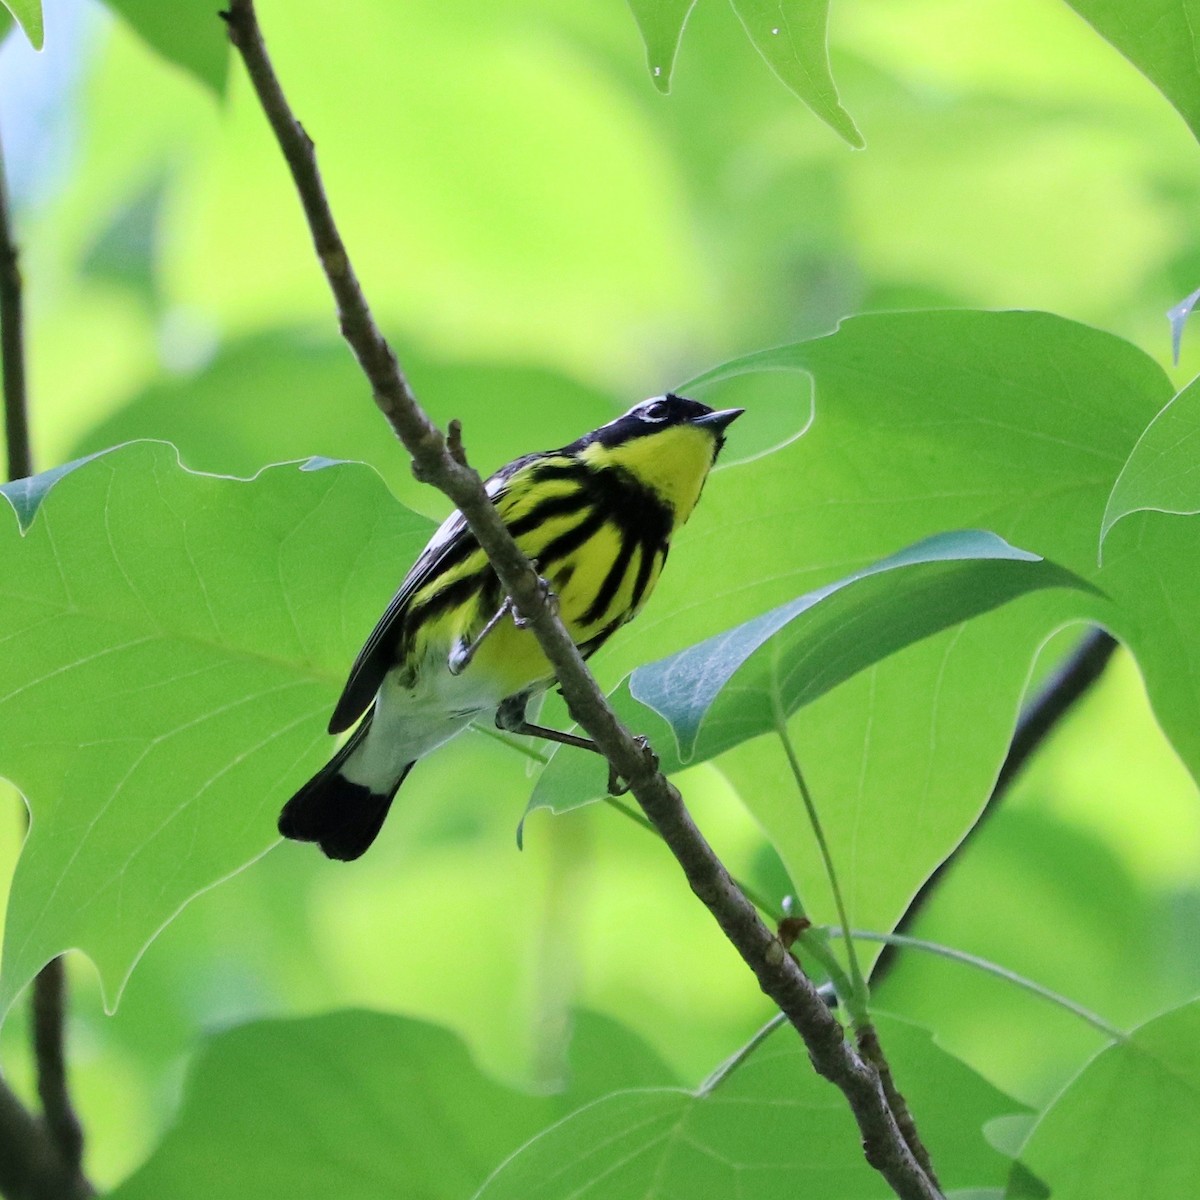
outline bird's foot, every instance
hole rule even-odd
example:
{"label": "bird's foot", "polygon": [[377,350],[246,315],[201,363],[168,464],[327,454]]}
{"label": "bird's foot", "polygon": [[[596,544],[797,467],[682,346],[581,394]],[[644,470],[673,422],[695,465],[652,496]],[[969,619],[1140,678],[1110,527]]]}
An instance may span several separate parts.
{"label": "bird's foot", "polygon": [[[638,747],[649,770],[657,771],[661,761],[651,748],[647,738],[643,735],[636,735],[633,740]],[[614,766],[609,763],[608,792],[611,796],[618,797],[626,794],[629,790],[629,785],[619,774]]]}
{"label": "bird's foot", "polygon": [[[537,581],[537,590],[546,609],[553,615],[558,615],[559,611],[558,597],[551,588],[548,580],[539,574]],[[520,629],[527,627],[530,622],[530,618],[522,615],[513,605],[512,609],[514,626]],[[535,570],[537,569],[537,564],[533,563]]]}

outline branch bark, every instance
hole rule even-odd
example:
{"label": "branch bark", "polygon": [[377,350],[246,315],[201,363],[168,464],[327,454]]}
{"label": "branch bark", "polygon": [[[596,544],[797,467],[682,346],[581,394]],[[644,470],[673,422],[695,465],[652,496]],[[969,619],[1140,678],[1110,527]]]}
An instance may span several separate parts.
{"label": "branch bark", "polygon": [[[64,1019],[66,986],[62,958],[54,958],[34,979],[32,1003],[34,1055],[42,1117],[33,1117],[0,1077],[0,1193],[15,1200],[74,1200],[94,1194],[82,1171],[83,1131],[71,1104],[67,1080]],[[24,346],[23,295],[19,256],[14,235],[3,154],[0,150],[0,364],[2,368],[8,479],[26,478],[33,470],[29,430]]]}
{"label": "branch bark", "polygon": [[411,456],[416,477],[441,489],[463,514],[508,593],[553,666],[571,714],[587,732],[632,793],[681,866],[690,885],[754,973],[761,987],[802,1035],[816,1069],[843,1092],[860,1128],[866,1158],[903,1200],[938,1200],[941,1194],[916,1161],[888,1105],[877,1071],[848,1044],[841,1026],[811,983],[735,884],[690,817],[676,788],[658,770],[656,760],[615,717],[573,642],[547,602],[545,586],[517,546],[486,495],[481,478],[447,442],[417,404],[391,350],[375,324],[330,211],[316,163],[313,143],[291,112],[267,54],[252,0],[233,0],[224,19],[289,166],[307,216],[315,248],[336,301],[342,329],[372,387],[375,400]]}

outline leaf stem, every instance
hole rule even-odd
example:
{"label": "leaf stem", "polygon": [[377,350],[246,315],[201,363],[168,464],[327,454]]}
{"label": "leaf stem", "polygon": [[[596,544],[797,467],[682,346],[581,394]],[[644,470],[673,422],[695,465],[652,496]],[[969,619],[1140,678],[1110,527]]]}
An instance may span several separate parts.
{"label": "leaf stem", "polygon": [[[987,959],[935,942],[900,934],[886,934],[872,931],[850,930],[850,936],[855,939],[920,950],[966,965],[996,976],[1069,1012],[1116,1042],[1129,1042],[1129,1035],[1095,1013],[1074,1001],[1032,980]],[[829,933],[836,936],[845,932],[831,927]]]}
{"label": "leaf stem", "polygon": [[[831,889],[842,930],[849,929],[848,916],[831,854],[816,807],[804,776],[782,713],[776,712],[776,730],[781,741],[811,824]],[[868,992],[851,936],[844,934],[852,993],[846,1000],[856,1027],[866,1019]]]}
{"label": "leaf stem", "polygon": [[713,1071],[697,1090],[696,1096],[707,1096],[722,1084],[745,1062],[770,1035],[787,1022],[787,1015],[780,1011],[769,1020],[738,1050]]}

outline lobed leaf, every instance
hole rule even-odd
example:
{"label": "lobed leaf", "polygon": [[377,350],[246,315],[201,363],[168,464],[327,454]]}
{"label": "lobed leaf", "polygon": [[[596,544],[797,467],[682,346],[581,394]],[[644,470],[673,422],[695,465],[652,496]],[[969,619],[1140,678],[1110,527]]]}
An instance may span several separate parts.
{"label": "lobed leaf", "polygon": [[357,645],[430,531],[430,522],[394,504],[370,468],[346,464],[322,469],[268,468],[252,481],[198,475],[181,467],[172,446],[142,442],[119,448],[23,489],[32,523],[23,533],[13,520],[0,529],[0,621],[6,649],[0,660],[0,770],[25,793],[32,822],[11,886],[0,972],[0,1014],[43,963],[66,948],[82,948],[96,963],[110,1008],[146,944],[191,897],[263,853],[275,840],[278,807],[330,749],[323,721]]}
{"label": "lobed leaf", "polygon": [[611,1020],[588,1013],[576,1015],[567,1087],[556,1094],[530,1095],[490,1079],[472,1061],[466,1045],[445,1029],[412,1019],[362,1011],[345,1011],[310,1018],[254,1022],[216,1035],[208,1042],[191,1070],[178,1120],[144,1166],[108,1195],[114,1200],[188,1199],[221,1200],[252,1195],[267,1200],[385,1200],[461,1200],[477,1189],[494,1165],[547,1125],[611,1089],[668,1084],[671,1073],[639,1039]]}
{"label": "lobed leaf", "polygon": [[[749,371],[800,370],[813,378],[815,415],[804,437],[767,456],[715,474],[645,613],[615,640],[597,665],[610,687],[639,665],[724,631],[945,529],[984,528],[1099,587],[1105,596],[1078,587],[1043,589],[902,649],[804,707],[788,723],[829,840],[854,923],[888,930],[914,891],[975,820],[997,776],[1036,654],[1053,632],[1078,621],[1102,621],[1127,642],[1138,656],[1159,719],[1192,770],[1200,768],[1200,660],[1200,629],[1191,615],[1200,544],[1177,519],[1132,516],[1110,535],[1102,571],[1095,552],[1108,494],[1140,432],[1173,393],[1165,374],[1147,355],[1117,338],[1047,314],[956,311],[878,314],[846,320],[834,334],[726,363],[687,386],[720,407],[719,380]],[[776,845],[811,915],[833,920],[833,906],[787,762],[771,738],[728,750],[717,762]],[[633,710],[633,723],[664,755],[666,723]],[[573,776],[596,769],[556,754]],[[547,773],[537,799],[555,802]]]}
{"label": "lobed leaf", "polygon": [[[856,674],[914,643],[1031,592],[1052,587],[1074,587],[1095,591],[1086,581],[985,531],[963,531],[939,534],[669,657],[635,669],[609,698],[623,721],[650,739],[668,773],[695,761],[706,761],[776,728],[778,723]],[[564,811],[604,796],[607,774],[589,757],[557,753],[537,782],[529,807]]]}
{"label": "lobed leaf", "polygon": [[1193,1000],[1152,1020],[1133,1032],[1127,1041],[1111,1044],[1093,1059],[1042,1114],[1020,1154],[1020,1168],[1005,1194],[1013,1200],[1046,1194],[1029,1189],[1028,1172],[1044,1182],[1056,1200],[1106,1200],[1136,1196],[1141,1200],[1171,1200],[1192,1194],[1200,1171],[1200,1144],[1194,1136],[1200,1116],[1200,1001]]}
{"label": "lobed leaf", "polygon": [[[863,1160],[856,1127],[840,1093],[813,1072],[805,1047],[790,1028],[779,1029],[723,1078],[721,1072],[695,1092],[670,1089],[628,1091],[603,1098],[545,1131],[505,1162],[476,1194],[477,1200],[558,1200],[616,1196],[628,1198],[752,1195],[763,1200],[804,1195],[835,1195],[846,1200],[890,1196],[883,1179]],[[953,1185],[1000,1183],[1008,1161],[984,1142],[982,1123],[1018,1106],[956,1059],[936,1047],[926,1032],[897,1019],[881,1017],[879,1031],[895,1073],[944,1182]]]}

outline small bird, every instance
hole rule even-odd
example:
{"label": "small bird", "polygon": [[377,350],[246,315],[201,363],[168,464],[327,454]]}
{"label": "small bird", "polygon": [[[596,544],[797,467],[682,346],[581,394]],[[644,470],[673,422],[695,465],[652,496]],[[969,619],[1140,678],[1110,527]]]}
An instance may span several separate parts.
{"label": "small bird", "polygon": [[[359,653],[328,726],[335,735],[362,721],[332,759],[285,804],[278,831],[287,838],[316,842],[328,857],[348,861],[362,856],[378,834],[396,793],[415,763],[480,718],[492,718],[500,729],[595,749],[588,740],[527,722],[526,705],[554,682],[553,668],[516,612],[462,514],[456,511],[434,533]],[[513,537],[549,587],[565,627],[586,658],[640,611],[658,580],[674,533],[689,518],[731,423],[743,409],[714,410],[697,402],[669,393],[637,404],[622,416],[562,448],[520,457],[490,476],[485,488]]]}

